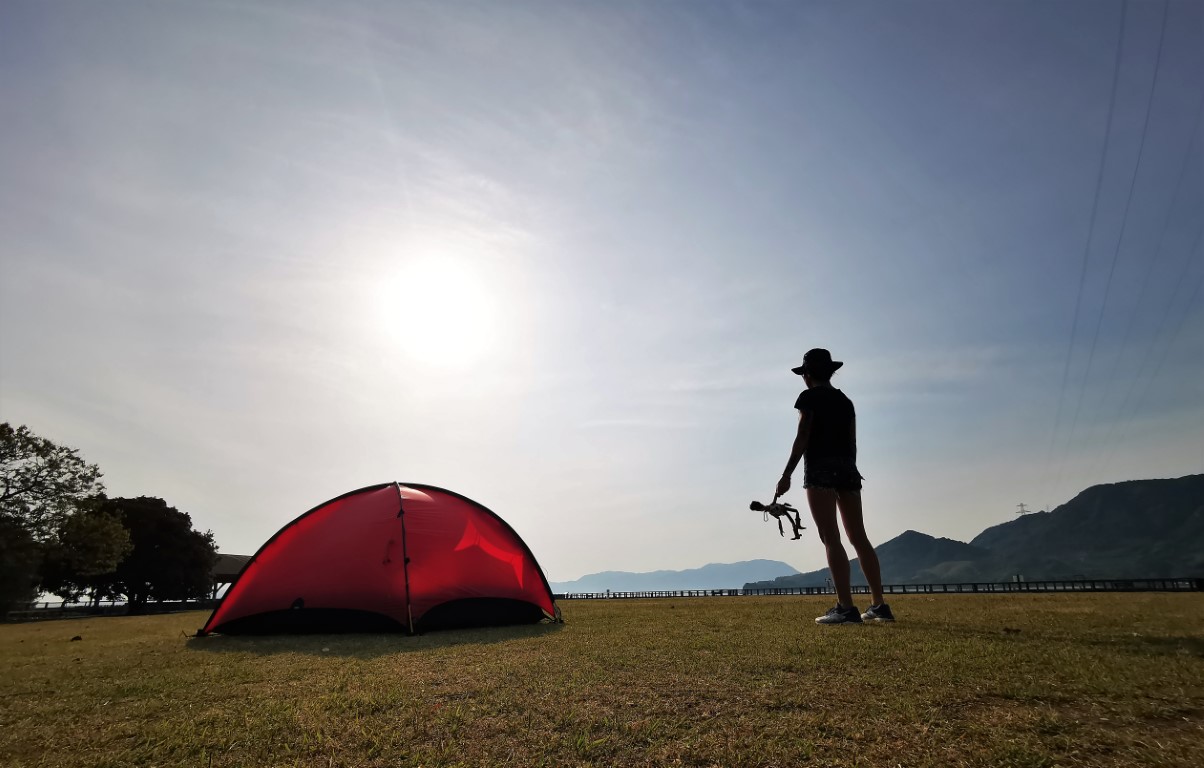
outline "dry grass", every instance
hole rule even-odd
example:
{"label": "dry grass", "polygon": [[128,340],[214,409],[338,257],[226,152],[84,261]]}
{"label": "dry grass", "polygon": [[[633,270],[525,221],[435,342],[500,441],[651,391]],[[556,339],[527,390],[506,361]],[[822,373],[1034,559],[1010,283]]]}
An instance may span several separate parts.
{"label": "dry grass", "polygon": [[1204,594],[1138,595],[901,596],[893,603],[902,621],[886,626],[816,627],[811,620],[827,606],[813,597],[564,602],[566,624],[405,636],[334,636],[188,639],[205,614],[79,620],[0,626],[0,764],[8,766],[525,766],[624,765],[767,766],[1204,766]]}

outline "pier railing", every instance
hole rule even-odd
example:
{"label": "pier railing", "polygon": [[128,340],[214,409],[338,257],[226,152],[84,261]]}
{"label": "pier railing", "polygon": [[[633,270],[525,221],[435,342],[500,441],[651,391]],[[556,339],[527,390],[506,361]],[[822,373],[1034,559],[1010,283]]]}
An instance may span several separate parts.
{"label": "pier railing", "polygon": [[[885,594],[975,594],[1073,592],[1189,592],[1204,591],[1204,577],[1186,577],[1182,578],[1060,580],[990,582],[939,584],[902,584],[884,585],[883,590]],[[749,589],[669,590],[636,591],[574,592],[555,594],[556,600],[595,599],[624,599],[757,596],[776,595],[830,595],[835,593],[831,586]],[[867,585],[854,585],[851,590],[856,594],[869,594]]]}

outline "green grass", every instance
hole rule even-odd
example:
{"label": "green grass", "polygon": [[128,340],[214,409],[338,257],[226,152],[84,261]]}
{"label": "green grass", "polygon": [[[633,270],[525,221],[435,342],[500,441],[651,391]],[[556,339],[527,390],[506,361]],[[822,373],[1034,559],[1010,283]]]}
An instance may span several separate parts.
{"label": "green grass", "polygon": [[1077,595],[897,596],[897,625],[816,627],[811,620],[828,606],[818,597],[780,597],[564,602],[565,624],[441,633],[418,637],[372,635],[189,639],[207,614],[102,618],[0,626],[0,766],[535,766],[616,765],[761,766],[1204,766],[1204,594]]}

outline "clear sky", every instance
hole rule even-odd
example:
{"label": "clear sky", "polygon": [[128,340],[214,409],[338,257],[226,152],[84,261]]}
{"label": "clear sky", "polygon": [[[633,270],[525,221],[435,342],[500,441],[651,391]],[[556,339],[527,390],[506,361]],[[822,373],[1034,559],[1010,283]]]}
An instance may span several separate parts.
{"label": "clear sky", "polygon": [[876,544],[909,529],[965,540],[1017,512],[1060,504],[1094,483],[1204,472],[1204,135],[1204,4],[1197,2],[761,2],[31,2],[0,2],[0,418],[77,448],[104,471],[109,495],[158,495],[215,533],[221,551],[250,554],[283,524],[321,501],[362,486],[394,480],[443,485],[484,503],[516,527],[554,581],[608,569],[640,571],[771,557],[808,571],[824,562],[814,533],[792,543],[746,507],[768,499],[790,452],[801,380],[789,372],[809,347],[827,347],[846,365],[833,381],[857,403],[868,528]]}

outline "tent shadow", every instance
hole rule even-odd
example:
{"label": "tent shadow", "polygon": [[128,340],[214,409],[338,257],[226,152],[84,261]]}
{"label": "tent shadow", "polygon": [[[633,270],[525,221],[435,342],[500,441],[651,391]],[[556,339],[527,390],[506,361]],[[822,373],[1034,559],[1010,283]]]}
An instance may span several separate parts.
{"label": "tent shadow", "polygon": [[560,631],[564,624],[544,622],[535,624],[433,631],[425,634],[409,635],[401,633],[284,634],[280,635],[240,635],[236,636],[214,635],[188,638],[187,650],[208,653],[233,653],[266,655],[287,654],[301,654],[368,659],[397,654],[419,652],[464,645],[487,645],[497,643],[540,639]]}

